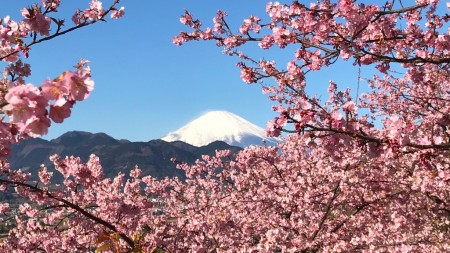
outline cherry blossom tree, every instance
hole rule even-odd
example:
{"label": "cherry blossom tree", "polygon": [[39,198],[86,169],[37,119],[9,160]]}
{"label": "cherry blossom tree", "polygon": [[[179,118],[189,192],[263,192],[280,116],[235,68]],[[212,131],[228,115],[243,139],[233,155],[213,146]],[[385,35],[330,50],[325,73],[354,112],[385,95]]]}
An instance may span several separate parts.
{"label": "cherry blossom tree", "polygon": [[[180,45],[189,41],[212,40],[228,54],[238,57],[242,80],[247,83],[259,83],[275,104],[274,109],[279,115],[267,125],[268,135],[278,136],[286,132],[278,147],[250,147],[234,156],[227,151],[217,151],[216,156],[205,156],[192,165],[174,160],[186,173],[186,179],[141,177],[138,167],[131,171],[128,180],[123,173],[112,179],[104,178],[98,157],[92,156],[86,164],[74,157],[62,158],[55,155],[51,159],[65,180],[56,183],[47,169],[41,167],[38,183],[29,183],[29,175],[2,163],[0,181],[5,191],[9,185],[29,200],[14,215],[4,203],[0,209],[7,219],[11,216],[17,224],[0,246],[3,251],[32,252],[72,252],[76,251],[141,252],[450,252],[450,106],[450,36],[446,28],[450,19],[439,0],[418,0],[407,7],[403,1],[391,1],[379,6],[348,0],[320,0],[306,5],[296,1],[289,4],[271,3],[266,4],[267,18],[252,16],[244,20],[241,27],[233,29],[227,24],[225,11],[218,11],[211,27],[206,27],[187,10],[179,20],[189,28],[174,38],[173,43]],[[328,99],[322,99],[307,92],[309,86],[308,73],[316,71],[326,72],[327,67],[343,61],[353,61],[356,71],[360,68],[374,69],[378,73],[367,79],[367,92],[354,97],[349,88],[340,90],[333,80],[327,84]],[[255,59],[241,52],[253,43],[263,50],[282,50],[293,53],[292,59],[283,65],[268,59]],[[42,104],[24,84],[5,94],[5,112],[16,113],[14,101],[25,97],[38,105]],[[21,132],[10,136],[32,136],[35,132],[20,119],[42,114],[37,110],[11,120]],[[53,82],[59,83],[72,74],[90,86],[82,66],[75,72],[67,72]],[[49,117],[56,122],[68,114],[58,113]],[[97,1],[93,1],[89,12],[78,12],[77,17],[90,14]],[[60,96],[46,97],[59,106]],[[64,85],[45,82],[50,88]],[[72,101],[86,96],[84,91]],[[44,87],[34,94],[46,93]],[[73,95],[63,95],[67,102]]]}
{"label": "cherry blossom tree", "polygon": [[[226,238],[239,238],[239,246],[249,250],[324,252],[334,251],[441,252],[449,250],[449,150],[450,146],[448,62],[449,36],[444,24],[449,22],[450,15],[438,13],[439,1],[416,1],[416,5],[404,6],[402,2],[390,1],[381,6],[342,0],[338,1],[319,1],[305,5],[295,1],[291,4],[267,3],[266,11],[270,19],[265,21],[255,16],[246,19],[236,33],[226,22],[226,13],[219,11],[211,28],[206,28],[187,11],[180,21],[192,28],[192,32],[183,32],[173,40],[178,45],[193,40],[213,40],[228,54],[243,59],[236,65],[240,68],[242,79],[248,83],[262,83],[263,89],[277,105],[273,109],[280,114],[268,126],[268,134],[278,136],[283,131],[292,133],[278,149],[270,152],[270,148],[248,149],[237,157],[236,171],[229,173],[225,170],[214,177],[225,178],[233,185],[228,196],[225,189],[226,182],[217,187],[221,194],[213,200],[225,199],[224,204],[232,209],[221,209],[218,203],[207,209],[202,219],[195,219],[203,232],[209,217],[227,217],[211,219],[217,222],[222,221],[231,227],[232,232],[216,230],[218,237],[205,236],[210,242],[217,241],[217,249],[234,247],[219,240]],[[350,89],[340,90],[332,80],[328,86],[329,99],[322,100],[306,92],[308,72],[325,71],[327,67],[336,63],[350,60],[358,67],[374,67],[379,72],[367,81],[370,91],[353,99]],[[283,66],[266,59],[254,59],[239,50],[242,46],[254,42],[263,50],[295,48],[292,59]],[[190,200],[209,199],[213,190],[207,188],[205,197],[196,196]]]}
{"label": "cherry blossom tree", "polygon": [[4,70],[0,83],[1,87],[0,100],[1,116],[0,127],[1,131],[0,154],[3,159],[10,153],[10,145],[26,138],[40,136],[47,133],[51,122],[60,123],[66,118],[70,116],[71,110],[76,101],[82,101],[88,97],[93,88],[94,83],[90,78],[90,70],[87,65],[88,61],[82,60],[76,64],[75,70],[67,70],[53,80],[45,80],[40,87],[25,82],[25,78],[31,74],[31,66],[23,61],[22,57],[28,58],[30,49],[36,45],[50,40],[86,26],[91,25],[103,20],[109,15],[113,18],[120,18],[124,12],[123,8],[119,9],[115,7],[119,2],[119,0],[112,1],[110,8],[104,9],[100,1],[92,0],[87,9],[82,11],[78,9],[72,17],[73,26],[66,24],[65,20],[54,17],[60,5],[61,0],[42,0],[40,4],[34,4],[30,7],[23,8],[21,12],[23,19],[19,21],[14,21],[8,16],[0,20],[0,60],[8,65]]}
{"label": "cherry blossom tree", "polygon": [[[21,10],[22,20],[15,21],[10,16],[0,19],[0,60],[6,64],[0,82],[0,156],[2,167],[1,178],[1,191],[7,191],[9,186],[14,187],[17,193],[37,202],[23,205],[18,209],[24,212],[31,209],[27,206],[42,203],[37,199],[32,199],[36,192],[27,180],[30,175],[23,173],[19,170],[10,170],[6,158],[10,153],[12,144],[19,142],[27,138],[40,136],[46,134],[52,122],[60,123],[71,114],[71,109],[77,101],[82,101],[88,97],[93,88],[94,84],[90,77],[90,69],[87,64],[88,60],[81,60],[75,65],[74,70],[65,71],[53,80],[44,80],[39,87],[24,80],[31,75],[31,67],[23,58],[30,57],[30,49],[38,44],[43,43],[86,26],[92,25],[109,17],[115,19],[120,18],[124,13],[124,8],[115,7],[119,4],[119,0],[110,1],[109,7],[104,8],[101,1],[93,0],[89,2],[85,10],[77,9],[71,19],[72,25],[64,19],[58,18],[57,13],[61,3],[61,0],[43,0],[38,3],[32,5]],[[2,215],[10,211],[8,203],[2,203],[0,208]],[[28,252],[33,247],[27,246],[27,241],[19,241],[24,251]],[[16,221],[19,228],[24,221],[17,215]],[[4,252],[13,252],[16,248],[4,249]],[[2,222],[7,222],[9,218],[2,217]],[[44,167],[39,174],[46,175]],[[32,221],[34,217],[30,216],[28,222]],[[59,238],[55,236],[50,242]],[[48,197],[52,200],[51,193]],[[21,184],[25,188],[20,188]]]}

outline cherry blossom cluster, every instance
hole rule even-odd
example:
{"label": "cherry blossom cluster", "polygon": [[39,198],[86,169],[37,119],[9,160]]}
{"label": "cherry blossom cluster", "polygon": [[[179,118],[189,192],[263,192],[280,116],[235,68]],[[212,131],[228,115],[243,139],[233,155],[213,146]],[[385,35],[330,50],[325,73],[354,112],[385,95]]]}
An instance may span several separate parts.
{"label": "cherry blossom cluster", "polygon": [[[51,172],[44,167],[40,167],[38,184],[33,185],[29,183],[29,174],[16,170],[10,169],[7,164],[4,164],[0,178],[2,185],[14,186],[17,193],[21,196],[27,197],[30,201],[20,205],[13,218],[17,226],[10,231],[10,236],[7,242],[0,244],[1,252],[34,252],[38,251],[51,252],[70,251],[85,252],[103,245],[108,245],[112,248],[122,249],[137,244],[140,239],[139,231],[143,230],[147,223],[151,221],[153,203],[150,198],[142,196],[139,185],[143,181],[139,177],[140,172],[137,168],[130,173],[131,178],[126,181],[123,173],[112,179],[105,179],[98,157],[91,156],[87,163],[81,163],[79,158],[70,157],[63,159],[56,155],[51,158],[57,171]],[[52,178],[55,172],[63,176],[62,184],[52,184]],[[99,237],[113,234],[117,234],[118,238],[114,240],[112,236],[108,240],[98,241]],[[2,214],[8,214],[12,211],[7,205],[2,205]]]}
{"label": "cherry blossom cluster", "polygon": [[84,65],[87,63],[83,61],[75,72],[71,71],[66,71],[54,80],[46,80],[39,88],[31,84],[23,84],[19,83],[16,85],[12,84],[4,98],[5,104],[2,108],[3,113],[9,116],[10,120],[9,124],[13,125],[22,137],[36,137],[46,134],[50,123],[50,119],[57,123],[61,123],[66,118],[70,116],[72,106],[77,101],[81,101],[88,97],[90,92],[93,88],[93,82],[90,78],[90,68]]}
{"label": "cherry blossom cluster", "polygon": [[[448,64],[450,57],[450,37],[444,26],[450,19],[448,14],[439,15],[437,10],[441,1],[418,1],[416,5],[406,6],[399,5],[394,2],[388,2],[381,6],[341,0],[343,1],[317,1],[308,5],[295,1],[291,4],[282,4],[278,2],[269,2],[266,6],[266,12],[270,19],[264,22],[261,18],[254,16],[244,20],[243,24],[235,33],[226,22],[224,12],[220,11],[214,19],[214,28],[203,28],[200,21],[196,22],[192,32],[183,32],[174,38],[173,42],[178,45],[191,40],[214,39],[228,54],[238,56],[244,60],[236,65],[241,69],[241,79],[247,83],[264,82],[264,93],[271,94],[269,98],[279,103],[273,109],[281,115],[268,124],[268,135],[278,135],[284,130],[290,132],[315,132],[324,130],[356,136],[366,143],[397,143],[400,136],[394,137],[390,117],[402,117],[401,121],[417,125],[408,127],[400,126],[404,130],[396,132],[408,137],[404,145],[415,148],[425,148],[437,145],[448,148],[450,144],[447,128],[442,126],[449,114],[446,104],[449,100],[448,89],[449,85],[445,78],[449,73]],[[350,96],[350,90],[343,92],[333,88],[335,84],[331,80],[330,98],[327,102],[311,96],[304,90],[307,86],[307,74],[312,71],[323,71],[326,67],[339,61],[347,61],[352,59],[359,68],[369,65],[374,67],[381,73],[372,79],[368,78],[367,82],[373,91],[356,98]],[[253,59],[237,50],[239,46],[256,41],[261,49],[268,50],[275,46],[282,48],[292,45],[298,46],[293,56],[284,69],[268,59]],[[391,70],[391,66],[403,68],[407,72],[403,75]],[[374,127],[374,122],[381,122],[387,125],[382,129]],[[428,122],[434,124],[432,133],[427,133],[431,126]],[[185,18],[194,19],[190,13],[186,12]],[[366,115],[357,115],[362,111],[371,111]],[[270,78],[275,81],[275,85],[270,85]],[[289,129],[290,122],[294,127]],[[424,141],[423,132],[427,136]],[[430,112],[423,115],[423,111]]]}
{"label": "cherry blossom cluster", "polygon": [[[57,12],[61,2],[60,0],[44,0],[39,4],[34,4],[30,7],[21,9],[23,20],[19,21],[14,21],[8,16],[0,20],[0,35],[2,42],[0,49],[0,60],[9,62],[13,62],[17,60],[19,56],[18,52],[22,52],[28,58],[28,52],[31,46],[54,37],[56,37],[86,25],[92,24],[100,20],[104,20],[108,14],[113,18],[118,18],[124,15],[124,7],[117,9],[116,5],[120,2],[116,0],[109,7],[105,9],[100,1],[96,0],[91,0],[88,8],[84,10],[77,10],[73,16],[72,20],[75,26],[63,30],[66,21],[52,16]],[[53,24],[55,26],[53,32],[51,29]]]}
{"label": "cherry blossom cluster", "polygon": [[[232,157],[228,151],[218,151],[214,157],[205,156],[193,165],[178,164],[186,173],[187,179],[157,179],[150,176],[142,177],[139,168],[132,169],[127,179],[123,173],[111,179],[103,177],[103,171],[97,157],[92,156],[87,163],[82,163],[79,158],[70,157],[62,159],[57,156],[51,158],[63,179],[62,183],[54,183],[53,174],[45,168],[41,168],[38,183],[29,184],[29,174],[11,170],[4,163],[0,180],[4,184],[14,184],[17,192],[36,204],[22,204],[14,216],[16,225],[0,249],[7,251],[27,252],[41,250],[48,252],[102,250],[106,252],[155,252],[233,251],[332,252],[364,251],[369,252],[445,252],[449,250],[448,183],[450,177],[447,157],[431,156],[425,169],[419,162],[423,154],[398,154],[394,160],[389,153],[377,156],[357,147],[358,139],[348,140],[352,145],[341,144],[337,136],[312,141],[306,136],[292,135],[277,147],[251,147]],[[7,218],[12,215],[8,205],[3,205],[1,209]],[[335,146],[346,151],[337,154]]]}
{"label": "cherry blossom cluster", "polygon": [[124,7],[116,8],[115,5],[118,4],[119,0],[115,0],[113,4],[108,9],[104,9],[102,2],[97,0],[91,0],[90,4],[88,9],[82,10],[78,9],[72,17],[72,21],[77,25],[84,25],[93,23],[104,19],[108,12],[110,12],[110,17],[114,19],[118,19],[124,15]]}
{"label": "cherry blossom cluster", "polygon": [[54,17],[61,3],[59,0],[46,0],[21,10],[23,20],[15,21],[8,16],[0,20],[0,60],[8,64],[5,68],[0,83],[0,130],[2,137],[0,141],[0,156],[5,158],[9,153],[11,144],[29,137],[35,137],[46,134],[51,122],[61,123],[66,118],[70,116],[71,110],[76,101],[82,101],[88,97],[93,88],[93,82],[90,78],[90,70],[85,60],[81,60],[73,71],[66,71],[54,79],[45,80],[40,87],[27,83],[25,79],[31,74],[31,66],[23,61],[22,56],[29,57],[29,51],[34,45],[51,39],[69,32],[105,19],[107,14],[116,19],[124,15],[124,8],[117,8],[118,0],[113,1],[109,8],[104,8],[100,1],[92,0],[86,10],[77,10],[73,18],[74,26],[65,29],[65,20]]}

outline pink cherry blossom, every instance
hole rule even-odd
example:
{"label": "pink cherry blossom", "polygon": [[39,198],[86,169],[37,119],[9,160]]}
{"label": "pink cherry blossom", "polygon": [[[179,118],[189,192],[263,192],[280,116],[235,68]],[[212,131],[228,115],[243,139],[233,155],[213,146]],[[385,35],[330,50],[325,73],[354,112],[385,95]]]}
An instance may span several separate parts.
{"label": "pink cherry blossom", "polygon": [[60,5],[61,0],[41,0],[42,5],[46,8],[50,9],[54,11],[57,10]]}
{"label": "pink cherry blossom", "polygon": [[114,9],[111,13],[111,18],[116,19],[123,17],[125,13],[124,9],[126,8],[122,7],[119,9]]}
{"label": "pink cherry blossom", "polygon": [[63,75],[62,75],[53,81],[51,80],[46,80],[41,86],[41,91],[43,96],[48,100],[56,100],[55,104],[59,105],[65,103],[66,99],[66,96],[70,95],[69,94],[69,88],[72,88],[66,86],[67,82],[62,82]]}
{"label": "pink cherry blossom", "polygon": [[357,108],[356,104],[352,101],[350,101],[346,102],[343,106],[343,110],[350,113],[355,114],[357,113],[358,106]]}
{"label": "pink cherry blossom", "polygon": [[254,74],[254,73],[250,68],[243,66],[241,68],[241,78],[244,82],[249,83],[253,83],[257,81],[257,79]]}
{"label": "pink cherry blossom", "polygon": [[76,72],[69,71],[65,72],[63,79],[64,86],[69,87],[70,91],[70,97],[74,100],[81,101],[87,98],[93,89],[94,83],[90,78],[90,70],[80,70]]}
{"label": "pink cherry blossom", "polygon": [[50,118],[56,123],[62,123],[66,118],[70,117],[71,113],[71,109],[73,105],[73,102],[69,101],[61,105],[52,105],[50,106],[49,117]]}
{"label": "pink cherry blossom", "polygon": [[35,114],[40,115],[44,115],[44,111],[43,107],[47,106],[47,100],[40,95],[39,89],[31,84],[25,85],[20,85],[10,88],[7,94],[5,95],[5,99],[8,104],[2,108],[6,111],[10,113],[11,121],[15,123],[19,123],[20,122],[24,124],[30,118]]}
{"label": "pink cherry blossom", "polygon": [[105,12],[102,2],[97,0],[91,0],[90,4],[89,2],[89,6],[90,8],[85,10],[83,13],[83,14],[86,19],[97,20],[101,19],[103,16]]}
{"label": "pink cherry blossom", "polygon": [[19,127],[19,131],[21,132],[24,137],[32,137],[34,138],[39,137],[48,133],[48,128],[50,127],[51,123],[49,119],[44,115],[40,115],[42,116],[33,116],[28,118],[24,123],[20,122],[20,123],[16,125]]}
{"label": "pink cherry blossom", "polygon": [[1,203],[0,206],[0,213],[3,214],[9,211],[10,209],[10,205],[7,203]]}
{"label": "pink cherry blossom", "polygon": [[23,23],[27,25],[29,30],[33,31],[42,35],[49,35],[50,29],[51,19],[43,14],[41,12],[39,8],[35,5],[31,8],[23,8],[22,11],[22,15],[26,18]]}

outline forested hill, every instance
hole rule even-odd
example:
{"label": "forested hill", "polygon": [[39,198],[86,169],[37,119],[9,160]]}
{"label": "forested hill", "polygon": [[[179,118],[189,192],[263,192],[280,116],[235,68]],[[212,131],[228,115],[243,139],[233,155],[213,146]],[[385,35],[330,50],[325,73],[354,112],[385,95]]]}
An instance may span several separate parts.
{"label": "forested hill", "polygon": [[241,148],[228,145],[225,142],[217,141],[205,146],[197,147],[180,141],[168,142],[161,140],[153,140],[146,142],[132,142],[125,140],[117,140],[103,133],[92,133],[77,131],[72,131],[50,141],[38,138],[34,139],[29,139],[13,146],[12,155],[8,160],[13,168],[33,171],[38,170],[40,164],[44,164],[50,168],[53,167],[49,158],[52,154],[58,154],[62,157],[71,155],[80,157],[85,162],[91,154],[95,154],[101,159],[101,163],[104,169],[106,178],[116,175],[120,171],[126,173],[137,164],[142,171],[143,175],[151,175],[160,178],[164,177],[183,176],[183,171],[176,169],[174,164],[171,160],[172,156],[178,159],[176,160],[192,163],[203,155],[213,155],[216,150],[230,149],[234,152],[241,150]]}

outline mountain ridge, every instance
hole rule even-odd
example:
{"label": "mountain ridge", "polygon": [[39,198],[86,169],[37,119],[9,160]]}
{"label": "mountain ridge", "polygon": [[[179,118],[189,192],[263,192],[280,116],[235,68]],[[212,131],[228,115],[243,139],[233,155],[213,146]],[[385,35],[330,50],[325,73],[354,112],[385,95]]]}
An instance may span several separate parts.
{"label": "mountain ridge", "polygon": [[32,175],[36,175],[40,165],[43,164],[51,169],[53,166],[49,159],[49,155],[58,154],[62,157],[69,156],[78,156],[85,162],[92,153],[98,156],[104,169],[105,176],[110,177],[117,175],[118,172],[125,172],[126,175],[137,164],[142,171],[143,176],[150,175],[158,178],[179,176],[177,177],[184,177],[184,172],[177,169],[171,158],[175,157],[180,161],[184,161],[188,163],[193,163],[203,155],[214,155],[215,150],[228,149],[235,153],[242,149],[238,147],[231,146],[223,142],[212,143],[206,146],[196,147],[186,143],[180,142],[175,142],[171,143],[158,139],[145,142],[134,142],[122,140],[117,140],[110,136],[104,133],[93,133],[78,131],[72,131],[64,134],[57,138],[50,141],[38,138],[25,140],[17,144],[12,146],[12,155],[8,158],[11,168],[32,172]]}

